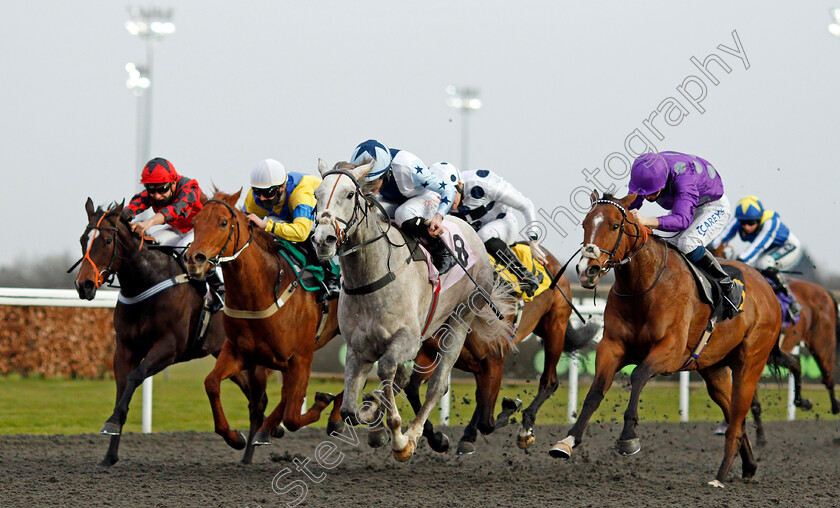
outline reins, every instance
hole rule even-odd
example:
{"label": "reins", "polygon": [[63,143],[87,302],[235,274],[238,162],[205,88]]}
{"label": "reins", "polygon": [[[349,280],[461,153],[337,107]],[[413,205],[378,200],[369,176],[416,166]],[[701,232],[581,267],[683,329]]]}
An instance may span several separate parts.
{"label": "reins", "polygon": [[235,260],[252,243],[254,236],[253,225],[249,223],[249,238],[243,247],[230,256],[222,256],[231,240],[233,236],[234,230],[236,230],[236,239],[233,245],[234,250],[239,242],[240,236],[240,230],[238,226],[238,217],[234,208],[226,202],[218,199],[210,199],[204,204],[211,203],[219,203],[225,206],[231,213],[233,219],[229,230],[227,239],[217,255],[207,261],[213,265],[217,265]]}

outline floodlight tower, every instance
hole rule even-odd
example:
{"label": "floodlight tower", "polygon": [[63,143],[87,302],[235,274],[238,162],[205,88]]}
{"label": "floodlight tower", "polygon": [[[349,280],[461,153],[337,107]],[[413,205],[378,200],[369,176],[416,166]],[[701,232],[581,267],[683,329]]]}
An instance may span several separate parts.
{"label": "floodlight tower", "polygon": [[468,170],[468,117],[470,112],[480,109],[482,104],[480,99],[478,98],[479,90],[475,88],[463,87],[458,87],[454,85],[450,85],[445,88],[448,95],[447,105],[461,112],[461,161],[460,170],[464,171]]}

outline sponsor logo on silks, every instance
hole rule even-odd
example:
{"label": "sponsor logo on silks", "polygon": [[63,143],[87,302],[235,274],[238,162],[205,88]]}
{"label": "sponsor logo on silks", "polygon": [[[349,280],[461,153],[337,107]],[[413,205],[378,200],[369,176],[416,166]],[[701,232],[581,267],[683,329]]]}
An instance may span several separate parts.
{"label": "sponsor logo on silks", "polygon": [[720,210],[715,212],[707,219],[702,223],[696,226],[696,230],[701,236],[705,236],[709,231],[711,227],[719,222],[724,213],[725,212]]}

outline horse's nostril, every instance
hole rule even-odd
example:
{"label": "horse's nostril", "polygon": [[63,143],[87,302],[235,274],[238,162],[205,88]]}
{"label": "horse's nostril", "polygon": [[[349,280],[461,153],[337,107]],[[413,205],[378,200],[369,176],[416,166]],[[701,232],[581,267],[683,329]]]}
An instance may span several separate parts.
{"label": "horse's nostril", "polygon": [[202,263],[206,262],[207,258],[204,254],[198,253],[193,256],[193,261],[196,263]]}
{"label": "horse's nostril", "polygon": [[84,290],[89,291],[93,289],[94,285],[93,281],[89,280],[87,280],[83,282],[81,286]]}
{"label": "horse's nostril", "polygon": [[594,265],[589,265],[585,271],[585,272],[588,277],[595,277],[599,272],[600,271],[598,267]]}
{"label": "horse's nostril", "polygon": [[325,243],[329,244],[327,245],[332,245],[336,243],[337,241],[337,237],[333,235],[328,235],[325,239]]}

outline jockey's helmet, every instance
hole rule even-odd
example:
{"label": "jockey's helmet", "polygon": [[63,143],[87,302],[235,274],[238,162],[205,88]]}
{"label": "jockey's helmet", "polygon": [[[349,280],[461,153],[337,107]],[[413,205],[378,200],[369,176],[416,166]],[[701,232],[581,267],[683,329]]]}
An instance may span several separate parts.
{"label": "jockey's helmet", "polygon": [[254,166],[251,172],[251,187],[258,189],[266,189],[277,186],[281,186],[287,182],[287,174],[283,164],[276,160],[272,159],[265,159]]}
{"label": "jockey's helmet", "polygon": [[154,158],[146,164],[141,174],[141,184],[169,183],[176,181],[180,178],[174,167],[168,160],[161,158]]}
{"label": "jockey's helmet", "polygon": [[361,143],[355,148],[351,157],[350,163],[358,166],[369,162],[373,159],[374,165],[365,177],[365,181],[373,181],[385,175],[390,168],[392,160],[390,151],[387,146],[375,140],[371,139]]}
{"label": "jockey's helmet", "polygon": [[655,153],[645,153],[634,160],[631,170],[631,176],[629,184],[629,193],[645,196],[654,194],[664,188],[667,182],[668,170],[667,164],[663,157]]}
{"label": "jockey's helmet", "polygon": [[754,221],[752,220],[760,221],[764,213],[764,209],[760,200],[755,196],[746,196],[739,201],[736,207],[735,216],[739,221]]}

